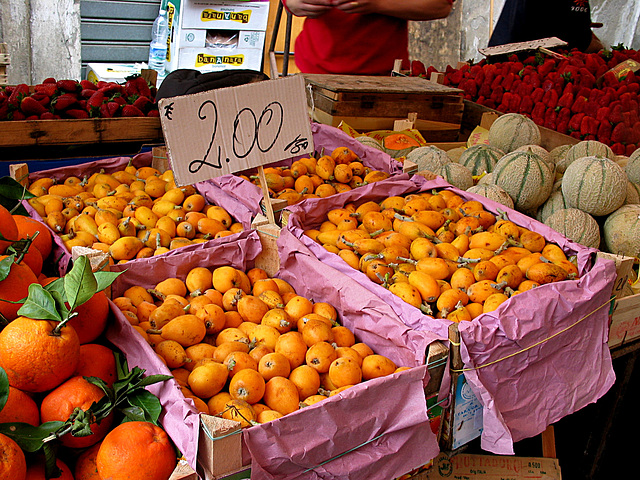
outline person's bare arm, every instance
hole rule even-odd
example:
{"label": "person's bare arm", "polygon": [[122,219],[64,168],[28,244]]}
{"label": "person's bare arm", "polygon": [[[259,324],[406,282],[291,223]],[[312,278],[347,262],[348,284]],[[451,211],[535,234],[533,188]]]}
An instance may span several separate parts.
{"label": "person's bare arm", "polygon": [[333,8],[334,0],[286,0],[285,4],[287,8],[294,16],[314,18],[318,17],[326,13]]}
{"label": "person's bare arm", "polygon": [[452,7],[450,0],[404,0],[400,1],[394,0],[333,0],[333,6],[347,13],[357,13],[361,14],[376,13],[403,19],[407,20],[422,21],[445,18],[450,14]]}

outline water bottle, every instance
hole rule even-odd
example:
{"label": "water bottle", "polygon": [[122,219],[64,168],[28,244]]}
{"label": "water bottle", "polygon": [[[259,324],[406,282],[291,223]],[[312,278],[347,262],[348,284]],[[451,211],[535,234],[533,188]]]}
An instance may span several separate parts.
{"label": "water bottle", "polygon": [[157,71],[161,75],[165,75],[165,65],[167,53],[168,23],[167,11],[161,7],[158,15],[153,24],[151,41],[150,45],[148,67]]}

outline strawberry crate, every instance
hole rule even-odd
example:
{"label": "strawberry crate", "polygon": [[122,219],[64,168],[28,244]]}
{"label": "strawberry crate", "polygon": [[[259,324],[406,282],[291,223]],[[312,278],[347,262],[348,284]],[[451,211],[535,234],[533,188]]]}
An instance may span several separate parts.
{"label": "strawberry crate", "polygon": [[327,267],[333,269],[335,282],[339,284],[349,277],[391,308],[394,316],[412,329],[432,331],[446,340],[451,321],[428,316],[368,279],[364,274],[349,267],[338,255],[331,253],[304,234],[305,229],[317,226],[324,220],[328,211],[350,202],[358,205],[368,201],[380,201],[391,196],[445,188],[467,199],[480,201],[486,209],[496,214],[499,210],[505,210],[508,218],[523,227],[539,233],[562,248],[567,255],[577,255],[580,278],[541,286],[510,298],[494,311],[482,314],[473,320],[455,324],[460,335],[460,352],[466,380],[483,407],[482,448],[494,453],[513,454],[513,442],[537,435],[552,423],[596,401],[610,388],[615,380],[607,341],[609,300],[615,277],[615,266],[612,261],[594,257],[597,251],[577,244],[529,217],[482,197],[456,189],[440,179],[428,181],[417,175],[409,179],[398,177],[386,180],[331,198],[309,200],[302,204],[290,206],[288,220],[278,239],[278,251],[297,250],[316,257]]}
{"label": "strawberry crate", "polygon": [[[303,408],[271,422],[240,430],[232,427],[223,438],[210,432],[219,418],[199,413],[191,400],[186,400],[175,381],[149,387],[160,399],[163,406],[162,423],[190,464],[205,478],[223,478],[229,471],[211,471],[225,464],[239,470],[251,468],[251,479],[340,478],[389,480],[426,463],[438,454],[436,436],[431,431],[427,414],[424,387],[428,379],[425,357],[426,348],[434,340],[431,334],[412,330],[380,311],[364,307],[359,301],[354,302],[362,290],[355,282],[335,283],[326,275],[331,273],[314,256],[292,252],[276,276],[291,282],[297,294],[335,305],[341,321],[376,352],[389,356],[396,364],[414,367],[399,373],[358,384],[319,404]],[[162,279],[170,277],[183,278],[193,266],[213,267],[227,265],[246,270],[252,267],[261,247],[257,232],[243,232],[237,241],[188,253],[177,251],[155,259],[144,259],[129,265],[115,265],[116,269],[124,271],[111,286],[116,297],[133,285],[149,288]],[[151,373],[168,373],[167,367],[118,311],[118,321],[109,332],[109,339],[125,353],[131,366],[137,365]]]}

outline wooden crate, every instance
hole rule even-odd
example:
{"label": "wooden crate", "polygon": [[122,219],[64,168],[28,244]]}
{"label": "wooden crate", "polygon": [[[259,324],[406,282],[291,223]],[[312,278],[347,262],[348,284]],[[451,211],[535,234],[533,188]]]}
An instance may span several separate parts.
{"label": "wooden crate", "polygon": [[343,122],[360,131],[368,131],[393,129],[396,120],[408,117],[412,113],[418,114],[415,126],[429,142],[457,141],[463,114],[463,95],[461,90],[445,86],[417,77],[386,77],[338,75],[303,74],[309,91],[308,104],[312,118],[321,123],[336,126]]}
{"label": "wooden crate", "polygon": [[63,119],[49,120],[42,120],[6,121],[0,122],[0,147],[18,147],[97,144],[133,142],[163,143],[163,137],[160,119],[156,117],[132,117],[128,118]]}
{"label": "wooden crate", "polygon": [[0,43],[0,85],[7,85],[8,81],[7,72],[7,68],[10,63],[10,57],[8,52],[8,48],[6,43]]}

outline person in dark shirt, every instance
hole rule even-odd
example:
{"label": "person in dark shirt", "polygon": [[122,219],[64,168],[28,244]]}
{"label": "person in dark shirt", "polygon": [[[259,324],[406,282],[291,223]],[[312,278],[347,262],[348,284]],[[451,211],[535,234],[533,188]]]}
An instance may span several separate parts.
{"label": "person in dark shirt", "polygon": [[589,0],[506,0],[488,45],[493,46],[534,40],[551,37],[556,37],[567,42],[569,48],[575,48],[587,52],[596,52],[603,48],[602,44],[592,30]]}

